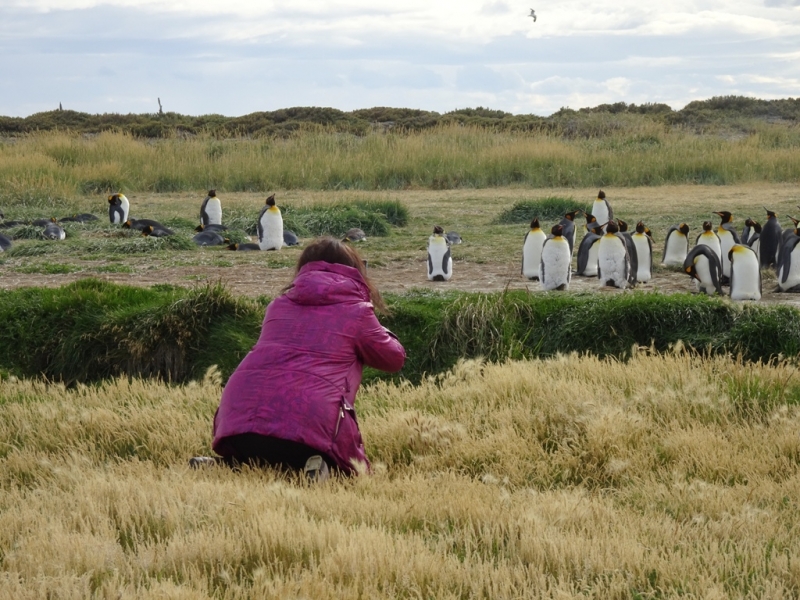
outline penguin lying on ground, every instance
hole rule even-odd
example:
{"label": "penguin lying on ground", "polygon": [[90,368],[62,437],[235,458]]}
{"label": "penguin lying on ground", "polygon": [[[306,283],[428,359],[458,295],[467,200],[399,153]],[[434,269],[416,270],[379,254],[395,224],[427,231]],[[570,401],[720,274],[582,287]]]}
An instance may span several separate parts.
{"label": "penguin lying on ground", "polygon": [[690,230],[689,226],[685,223],[672,226],[668,231],[665,238],[662,264],[666,266],[682,266],[689,250],[689,243],[688,234]]}
{"label": "penguin lying on ground", "polygon": [[8,237],[1,233],[0,234],[0,253],[11,249],[12,245],[12,240]]}
{"label": "penguin lying on ground", "polygon": [[721,273],[721,264],[718,256],[712,248],[706,245],[701,244],[696,246],[688,253],[683,265],[683,270],[695,280],[697,291],[712,295],[715,293],[722,295],[722,291],[720,283]]}
{"label": "penguin lying on ground", "polygon": [[295,233],[289,230],[284,229],[283,234],[284,242],[284,246],[296,246],[300,245],[299,239]]}
{"label": "penguin lying on ground", "polygon": [[219,233],[221,232],[210,230],[206,230],[198,233],[193,236],[192,241],[199,246],[215,246],[229,243],[230,242]]}
{"label": "penguin lying on ground", "polygon": [[541,252],[539,280],[543,290],[568,290],[571,278],[571,257],[572,253],[569,244],[569,239],[564,234],[564,227],[561,223],[551,228],[551,236],[544,241]]}
{"label": "penguin lying on ground", "polygon": [[227,246],[227,250],[238,251],[260,251],[261,249],[259,244],[255,243],[234,243]]}
{"label": "penguin lying on ground", "polygon": [[137,219],[129,218],[122,224],[122,228],[133,229],[139,231],[144,231],[147,227],[151,227],[155,229],[167,229],[164,225],[157,221],[149,219]]}
{"label": "penguin lying on ground", "polygon": [[429,237],[427,253],[427,279],[433,281],[448,281],[452,275],[452,260],[450,250],[450,246],[444,234],[443,228],[438,225],[434,227],[432,235]]}
{"label": "penguin lying on ground", "polygon": [[123,193],[116,193],[108,196],[109,210],[109,218],[111,224],[120,225],[128,220],[129,206],[129,202]]}
{"label": "penguin lying on ground", "polygon": [[42,234],[45,239],[54,240],[63,240],[67,237],[64,229],[56,223],[51,222],[46,225],[44,230]]}
{"label": "penguin lying on ground", "polygon": [[152,225],[148,225],[142,229],[142,236],[159,237],[166,237],[174,235],[174,231],[164,226],[156,227]]}
{"label": "penguin lying on ground", "polygon": [[211,225],[222,225],[222,212],[220,200],[216,195],[216,190],[213,189],[208,191],[207,197],[204,200],[201,205],[200,212],[200,224],[204,226]]}
{"label": "penguin lying on ground", "polygon": [[280,209],[277,207],[274,193],[266,199],[265,205],[259,214],[257,230],[260,249],[265,251],[272,250],[280,250],[284,244],[283,233],[283,221]]}
{"label": "penguin lying on ground", "polygon": [[612,286],[623,289],[635,283],[635,273],[631,267],[631,259],[625,239],[618,231],[619,227],[613,220],[605,224],[606,232],[602,237],[599,243],[598,256],[598,276],[603,286]]}
{"label": "penguin lying on ground", "polygon": [[751,248],[742,244],[736,244],[728,251],[728,259],[730,263],[730,296],[732,300],[741,301],[748,300],[757,301],[761,299],[762,293],[762,285],[759,259]]}
{"label": "penguin lying on ground", "polygon": [[197,226],[194,230],[195,232],[210,231],[216,231],[218,232],[223,231],[227,231],[228,228],[224,225],[220,224],[212,224],[204,225],[202,224]]}
{"label": "penguin lying on ground", "polygon": [[366,241],[367,237],[365,233],[362,229],[358,228],[351,228],[345,233],[344,240],[352,242],[361,242]]}
{"label": "penguin lying on ground", "polygon": [[52,223],[57,223],[56,217],[51,217],[49,218],[43,218],[35,219],[30,223],[34,226],[39,227],[46,227]]}
{"label": "penguin lying on ground", "polygon": [[521,271],[523,276],[530,280],[538,280],[539,278],[541,255],[542,247],[547,237],[543,230],[541,229],[538,218],[534,218],[531,223],[529,231],[524,235],[522,254],[522,266]]}

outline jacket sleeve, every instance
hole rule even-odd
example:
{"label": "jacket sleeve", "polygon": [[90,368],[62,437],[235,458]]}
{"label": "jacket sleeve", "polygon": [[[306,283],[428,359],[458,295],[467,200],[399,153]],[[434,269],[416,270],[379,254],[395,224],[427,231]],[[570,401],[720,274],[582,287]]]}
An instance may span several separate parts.
{"label": "jacket sleeve", "polygon": [[357,351],[366,366],[389,372],[397,372],[403,367],[406,356],[405,350],[396,335],[380,324],[371,307],[361,319],[362,325],[359,337],[356,344]]}

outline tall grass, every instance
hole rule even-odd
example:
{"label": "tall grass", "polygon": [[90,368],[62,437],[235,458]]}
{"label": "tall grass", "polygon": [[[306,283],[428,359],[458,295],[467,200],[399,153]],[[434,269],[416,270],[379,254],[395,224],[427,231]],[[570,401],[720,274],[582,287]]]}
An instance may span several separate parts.
{"label": "tall grass", "polygon": [[793,126],[757,124],[749,135],[729,138],[697,134],[680,129],[668,131],[653,121],[644,121],[634,126],[597,137],[569,139],[543,133],[494,132],[477,127],[448,125],[417,133],[394,133],[360,136],[315,131],[298,133],[286,139],[220,139],[202,135],[189,139],[141,140],[122,133],[105,133],[89,138],[63,133],[32,134],[0,145],[0,177],[5,182],[0,195],[0,204],[45,204],[109,190],[160,192],[196,191],[212,188],[229,192],[265,192],[277,189],[402,189],[413,187],[440,189],[518,185],[541,187],[571,187],[630,186],[691,183],[704,184],[730,184],[750,182],[796,182],[800,171],[800,130]]}
{"label": "tall grass", "polygon": [[[614,359],[568,356],[498,365],[469,361],[417,385],[382,383],[361,389],[356,409],[375,474],[313,486],[269,470],[187,469],[186,458],[209,450],[211,420],[222,390],[216,371],[180,387],[128,378],[70,389],[37,381],[0,380],[0,597],[24,600],[43,598],[377,598],[792,598],[800,595],[796,499],[800,496],[798,383],[795,367],[742,363],[728,357],[700,358],[676,351],[665,356],[636,355],[624,366]],[[738,408],[744,396],[751,398],[751,410]]]}

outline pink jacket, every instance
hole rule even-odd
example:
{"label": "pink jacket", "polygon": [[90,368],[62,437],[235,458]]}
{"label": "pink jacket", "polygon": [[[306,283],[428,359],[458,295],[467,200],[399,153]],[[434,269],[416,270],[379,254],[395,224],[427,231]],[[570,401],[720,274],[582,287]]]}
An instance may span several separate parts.
{"label": "pink jacket", "polygon": [[297,275],[291,289],[271,302],[267,309],[259,340],[233,373],[224,389],[213,427],[213,448],[221,456],[229,455],[225,442],[225,437],[245,433],[255,433],[300,442],[326,453],[346,472],[352,472],[354,459],[369,465],[355,415],[355,396],[361,381],[363,365],[391,372],[399,371],[405,362],[405,351],[398,339],[381,325],[375,315],[366,284],[356,268],[319,261],[306,264]]}

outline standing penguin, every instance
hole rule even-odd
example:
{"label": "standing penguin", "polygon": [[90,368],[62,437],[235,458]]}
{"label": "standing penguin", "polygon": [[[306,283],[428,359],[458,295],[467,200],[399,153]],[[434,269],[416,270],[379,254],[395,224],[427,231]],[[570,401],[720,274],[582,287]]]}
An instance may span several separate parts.
{"label": "standing penguin", "polygon": [[744,226],[742,232],[740,236],[740,243],[750,246],[749,238],[753,232],[753,227],[754,223],[753,219],[748,217],[744,222]]}
{"label": "standing penguin", "polygon": [[257,230],[260,249],[265,251],[270,250],[280,250],[284,244],[283,231],[283,222],[280,209],[276,206],[274,193],[266,199],[265,205],[262,209],[259,216]]}
{"label": "standing penguin", "polygon": [[541,228],[538,218],[534,218],[530,225],[530,229],[525,235],[523,243],[522,256],[522,275],[530,280],[538,280],[539,276],[542,247],[547,237],[547,236]]}
{"label": "standing penguin", "polygon": [[216,194],[216,189],[211,189],[202,203],[200,210],[200,224],[204,226],[213,225],[222,225],[222,214],[221,203]]}
{"label": "standing penguin", "polygon": [[767,219],[763,225],[759,240],[759,254],[761,267],[772,267],[776,265],[782,237],[782,229],[775,212],[765,208],[767,215]]}
{"label": "standing penguin", "polygon": [[637,277],[638,271],[638,253],[632,237],[632,233],[628,232],[628,224],[624,221],[620,219],[617,219],[617,224],[619,229],[618,234],[622,236],[625,242],[629,256],[632,279],[631,283],[634,284],[638,281]]}
{"label": "standing penguin", "polygon": [[[613,220],[613,210],[606,198],[606,194],[603,190],[599,190],[597,197],[594,201],[591,212],[596,218],[598,223],[604,224]],[[604,227],[604,231],[606,231],[605,226]]]}
{"label": "standing penguin", "polygon": [[696,246],[688,253],[683,265],[683,270],[695,280],[697,291],[712,295],[715,293],[722,295],[722,291],[720,283],[721,273],[721,264],[718,256],[712,248],[706,245],[701,244]]}
{"label": "standing penguin", "polygon": [[0,234],[0,253],[11,249],[12,245],[12,239],[7,236],[1,233]]}
{"label": "standing penguin", "polygon": [[603,233],[603,229],[601,224],[597,220],[593,214],[584,212],[584,214],[586,221],[585,227],[585,231],[590,232],[601,234]]}
{"label": "standing penguin", "polygon": [[121,225],[128,220],[129,206],[129,202],[123,193],[116,193],[108,196],[110,224]]}
{"label": "standing penguin", "polygon": [[434,227],[432,235],[429,237],[427,253],[427,279],[433,281],[448,281],[452,275],[452,259],[450,251],[450,246],[444,234],[443,228],[438,225]]}
{"label": "standing penguin", "polygon": [[668,231],[665,238],[662,264],[666,266],[682,266],[689,250],[689,243],[688,234],[690,230],[689,226],[685,222],[671,227]]}
{"label": "standing penguin", "polygon": [[631,238],[635,247],[637,256],[637,271],[636,278],[638,282],[648,282],[652,277],[652,272],[653,256],[652,247],[653,243],[651,238],[646,232],[646,227],[642,221],[639,221],[636,226],[635,233],[631,234]]}
{"label": "standing penguin", "polygon": [[564,226],[558,223],[551,230],[551,236],[546,239],[542,247],[541,255],[539,279],[543,290],[568,290],[571,278],[571,262],[572,252],[569,245],[569,240],[564,234]]}
{"label": "standing penguin", "polygon": [[596,277],[598,269],[598,258],[599,242],[603,235],[602,226],[586,233],[583,238],[579,246],[577,258],[577,269],[576,274],[580,276],[591,277]]}
{"label": "standing penguin", "polygon": [[757,256],[759,256],[759,263],[760,261],[760,237],[762,229],[761,224],[753,220],[752,230],[748,238],[748,245],[755,251]]}
{"label": "standing penguin", "polygon": [[777,272],[778,290],[782,292],[800,292],[800,236],[795,236],[787,239],[781,251],[780,259],[777,268]]}
{"label": "standing penguin", "polygon": [[728,251],[728,258],[731,266],[730,277],[730,296],[732,300],[740,301],[747,300],[757,301],[761,299],[762,291],[762,285],[759,260],[754,251],[748,246],[741,244],[736,244]]}
{"label": "standing penguin", "polygon": [[567,212],[559,223],[563,229],[562,235],[568,240],[571,256],[573,251],[576,238],[577,230],[574,220],[576,215],[582,211],[578,210]]}
{"label": "standing penguin", "polygon": [[722,283],[727,284],[730,277],[731,269],[731,265],[729,257],[729,251],[735,245],[741,243],[737,232],[736,232],[732,222],[733,218],[731,213],[727,211],[717,211],[713,213],[721,217],[721,221],[716,232],[720,241],[721,251],[721,261],[723,273]]}
{"label": "standing penguin", "polygon": [[703,224],[703,232],[696,237],[696,245],[704,245],[709,247],[714,251],[721,263],[721,246],[719,237],[713,230],[712,222],[706,221]]}
{"label": "standing penguin", "polygon": [[631,261],[626,242],[623,236],[618,233],[618,226],[614,221],[610,221],[605,225],[606,231],[599,242],[598,257],[598,276],[603,286],[612,286],[624,289],[635,281],[635,273],[631,269]]}

